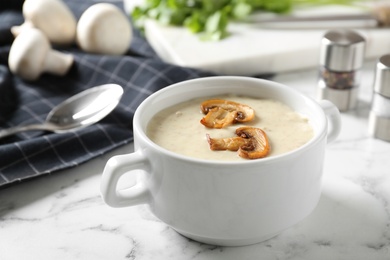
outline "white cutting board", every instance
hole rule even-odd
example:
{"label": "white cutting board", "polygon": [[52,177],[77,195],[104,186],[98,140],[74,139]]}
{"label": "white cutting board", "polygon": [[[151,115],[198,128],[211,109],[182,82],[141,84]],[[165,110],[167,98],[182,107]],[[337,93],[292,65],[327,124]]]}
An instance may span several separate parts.
{"label": "white cutting board", "polygon": [[[266,29],[240,23],[231,23],[228,28],[231,35],[227,38],[216,42],[201,41],[197,35],[192,34],[183,27],[164,26],[150,19],[146,24],[145,28],[146,38],[157,53],[165,61],[177,65],[202,69],[212,71],[220,74],[249,76],[262,74],[286,72],[318,66],[320,41],[325,32],[330,29],[339,26],[331,23],[327,29]],[[366,59],[376,59],[382,55],[390,53],[390,29],[365,28],[356,30],[366,38]],[[301,15],[331,13],[362,12],[355,9],[337,7],[335,12],[334,6],[306,11],[298,10],[293,15]],[[127,4],[126,9],[132,9]],[[352,25],[344,25],[349,27]]]}

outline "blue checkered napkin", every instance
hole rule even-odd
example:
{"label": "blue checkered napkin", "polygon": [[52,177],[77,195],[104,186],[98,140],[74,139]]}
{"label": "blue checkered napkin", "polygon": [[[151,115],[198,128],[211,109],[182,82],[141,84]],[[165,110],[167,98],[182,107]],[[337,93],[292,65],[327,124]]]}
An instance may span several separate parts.
{"label": "blue checkered napkin", "polygon": [[[210,73],[166,64],[159,59],[141,35],[136,31],[128,54],[120,57],[89,54],[81,51],[76,46],[58,50],[75,55],[75,63],[67,75],[62,77],[45,74],[35,81],[31,82],[24,81],[9,72],[7,58],[13,38],[9,34],[9,27],[24,22],[20,9],[13,10],[0,5],[0,129],[6,128],[21,124],[42,123],[51,109],[67,98],[88,88],[101,84],[114,83],[121,85],[124,89],[124,94],[119,105],[112,113],[97,124],[76,131],[60,134],[38,131],[26,132],[0,140],[0,188],[24,180],[63,169],[76,166],[133,140],[132,129],[132,120],[135,110],[144,99],[156,91],[174,83],[198,77],[210,76]],[[64,2],[70,7],[77,17],[89,6],[96,2],[91,0],[85,1],[69,0]],[[117,5],[122,6],[122,1],[113,1]]]}

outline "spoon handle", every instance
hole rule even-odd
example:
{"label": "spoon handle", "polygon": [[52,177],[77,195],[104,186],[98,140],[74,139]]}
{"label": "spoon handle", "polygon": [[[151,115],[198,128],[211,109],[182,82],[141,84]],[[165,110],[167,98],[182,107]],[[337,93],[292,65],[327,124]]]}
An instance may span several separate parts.
{"label": "spoon handle", "polygon": [[25,131],[38,130],[53,131],[53,130],[49,125],[45,124],[30,124],[32,125],[18,126],[13,127],[6,129],[4,129],[0,130],[0,139],[5,137],[13,135],[17,133]]}

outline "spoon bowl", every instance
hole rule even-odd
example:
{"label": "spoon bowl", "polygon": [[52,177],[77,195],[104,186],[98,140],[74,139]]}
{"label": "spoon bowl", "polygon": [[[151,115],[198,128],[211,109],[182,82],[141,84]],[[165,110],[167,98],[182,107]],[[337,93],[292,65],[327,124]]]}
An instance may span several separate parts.
{"label": "spoon bowl", "polygon": [[36,124],[12,127],[8,129],[0,130],[0,138],[12,135],[23,131],[40,130],[56,132],[60,133],[88,126],[98,122],[110,113],[118,104],[123,94],[123,88],[116,84],[104,84],[106,85],[97,86],[83,91],[67,99],[51,110],[43,124]]}

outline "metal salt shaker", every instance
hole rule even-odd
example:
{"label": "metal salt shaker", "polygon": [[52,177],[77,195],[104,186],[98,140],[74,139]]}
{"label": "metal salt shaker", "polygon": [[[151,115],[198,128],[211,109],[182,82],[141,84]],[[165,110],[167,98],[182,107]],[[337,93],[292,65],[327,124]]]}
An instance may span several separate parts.
{"label": "metal salt shaker", "polygon": [[369,134],[373,137],[387,141],[390,141],[390,53],[379,58],[377,63],[376,68],[374,83],[374,91],[373,96],[372,105],[369,117]]}
{"label": "metal salt shaker", "polygon": [[318,85],[318,99],[328,99],[337,106],[339,110],[343,112],[355,108],[357,103],[358,89],[360,84],[361,74],[360,68],[362,67],[365,53],[365,40],[361,35],[354,31],[350,30],[331,30],[324,35],[321,42],[320,57],[320,73]]}

